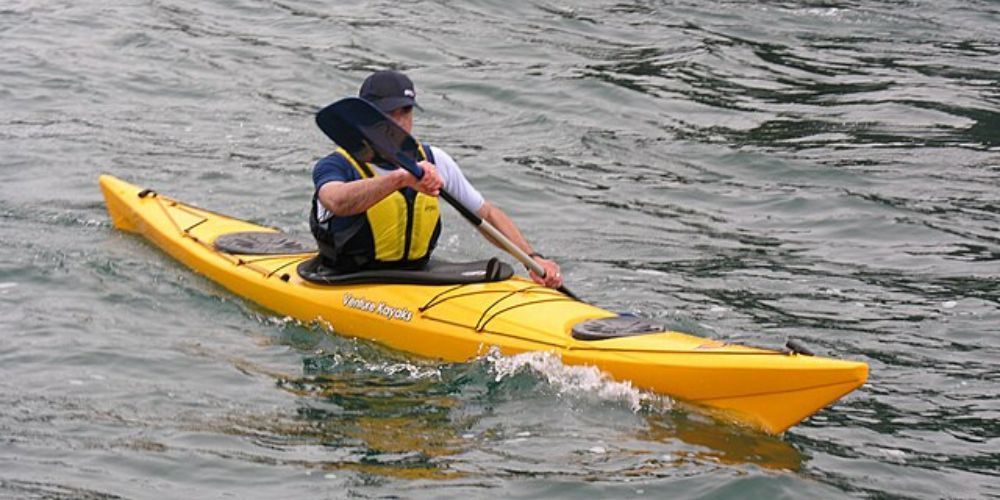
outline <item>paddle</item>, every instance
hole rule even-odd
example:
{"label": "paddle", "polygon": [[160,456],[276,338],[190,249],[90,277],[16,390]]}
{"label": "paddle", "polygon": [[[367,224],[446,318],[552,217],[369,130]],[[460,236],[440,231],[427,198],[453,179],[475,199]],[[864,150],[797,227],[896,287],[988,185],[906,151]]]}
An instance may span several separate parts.
{"label": "paddle", "polygon": [[[384,162],[407,171],[419,179],[424,175],[423,169],[417,164],[419,146],[412,136],[369,102],[360,98],[349,97],[340,100],[320,110],[316,116],[317,125],[329,138],[349,152],[354,157],[362,161],[379,163]],[[497,229],[461,203],[442,188],[439,195],[485,236],[501,245],[503,249],[539,276],[545,277],[545,270]],[[575,299],[580,300],[565,287],[559,287],[559,291]]]}

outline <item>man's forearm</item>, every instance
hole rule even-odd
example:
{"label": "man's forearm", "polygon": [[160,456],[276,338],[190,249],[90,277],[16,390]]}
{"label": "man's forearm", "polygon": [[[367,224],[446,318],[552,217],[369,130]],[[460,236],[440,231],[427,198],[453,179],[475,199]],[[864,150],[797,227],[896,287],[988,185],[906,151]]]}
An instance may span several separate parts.
{"label": "man's forearm", "polygon": [[[529,255],[534,253],[532,246],[528,243],[520,231],[510,218],[501,210],[486,202],[477,214],[492,225],[515,245]],[[530,275],[537,283],[553,288],[558,288],[562,286],[562,276],[558,264],[539,255],[533,255],[533,260],[542,268],[538,273],[532,268]],[[501,249],[508,250],[487,235],[488,239]]]}
{"label": "man's forearm", "polygon": [[405,186],[404,179],[394,172],[387,175],[381,175],[366,179],[346,183],[332,182],[326,184],[320,189],[319,197],[322,204],[335,215],[342,216],[348,216],[363,213],[393,192]]}
{"label": "man's forearm", "polygon": [[[527,242],[523,235],[511,219],[500,209],[492,205],[486,201],[477,214],[492,225],[525,253],[529,254],[533,252],[531,245]],[[503,246],[490,238],[491,242],[496,246],[503,249]]]}

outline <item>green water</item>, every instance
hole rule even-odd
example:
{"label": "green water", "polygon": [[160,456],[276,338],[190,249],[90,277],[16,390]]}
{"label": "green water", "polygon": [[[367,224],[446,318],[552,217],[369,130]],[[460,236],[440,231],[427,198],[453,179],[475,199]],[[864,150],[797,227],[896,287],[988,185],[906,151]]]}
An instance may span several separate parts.
{"label": "green water", "polygon": [[[316,498],[369,497],[833,498],[844,497],[980,498],[1000,496],[1000,348],[1000,35],[996,2],[360,2],[345,5],[303,0],[77,2],[10,0],[0,10],[0,498]],[[287,321],[240,300],[140,240],[112,229],[95,180],[104,171],[201,206],[291,231],[306,232],[311,166],[332,147],[311,121],[316,108],[353,93],[369,70],[403,68],[415,80],[421,104],[414,133],[451,153],[486,197],[510,213],[537,248],[561,262],[569,288],[592,303],[661,320],[697,335],[776,347],[795,337],[822,355],[868,362],[870,383],[777,438],[713,421],[672,402],[539,354],[447,365],[328,335],[321,328]],[[448,258],[481,258],[497,253],[449,210],[438,254]]]}

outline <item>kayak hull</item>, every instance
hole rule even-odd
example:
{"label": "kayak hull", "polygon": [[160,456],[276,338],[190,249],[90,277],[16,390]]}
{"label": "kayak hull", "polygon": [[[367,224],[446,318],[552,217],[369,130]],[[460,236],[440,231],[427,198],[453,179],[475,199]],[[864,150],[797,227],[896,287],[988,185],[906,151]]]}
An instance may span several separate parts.
{"label": "kayak hull", "polygon": [[864,384],[869,368],[862,363],[779,352],[735,345],[671,331],[601,340],[577,340],[570,334],[574,325],[587,320],[614,317],[615,313],[573,299],[519,276],[497,282],[460,285],[356,284],[344,285],[318,285],[300,278],[295,267],[315,254],[239,255],[218,251],[212,244],[218,236],[245,231],[272,232],[276,230],[187,205],[105,174],[99,180],[114,227],[142,236],[176,259],[234,293],[273,311],[306,322],[318,321],[338,334],[371,340],[395,349],[430,358],[462,363],[494,349],[505,355],[536,351],[556,352],[565,364],[595,366],[616,380],[628,381],[638,388],[664,394],[709,410],[714,415],[771,433],[779,433]]}

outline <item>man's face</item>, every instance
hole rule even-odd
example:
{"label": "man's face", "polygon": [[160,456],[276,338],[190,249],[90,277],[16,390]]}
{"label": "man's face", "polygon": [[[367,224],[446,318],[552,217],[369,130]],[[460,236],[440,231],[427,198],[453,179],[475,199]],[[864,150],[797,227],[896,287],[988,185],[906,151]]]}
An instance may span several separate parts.
{"label": "man's face", "polygon": [[391,119],[408,133],[412,133],[413,119],[413,106],[406,106],[392,111],[388,114]]}

